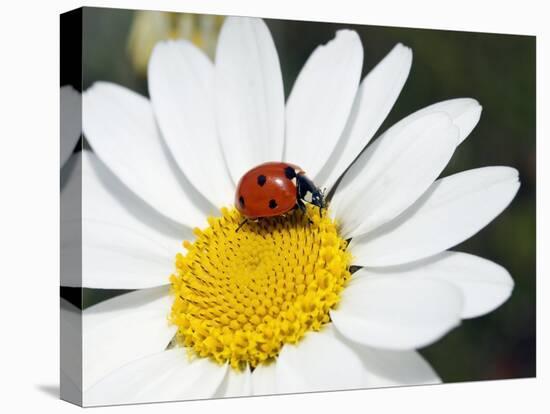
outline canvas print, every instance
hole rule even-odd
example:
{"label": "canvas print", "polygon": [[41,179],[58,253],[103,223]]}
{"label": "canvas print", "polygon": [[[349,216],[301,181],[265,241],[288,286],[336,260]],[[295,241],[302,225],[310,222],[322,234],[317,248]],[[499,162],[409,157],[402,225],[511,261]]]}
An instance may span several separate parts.
{"label": "canvas print", "polygon": [[83,8],[61,16],[61,398],[86,406],[270,395],[530,377],[535,375],[535,37],[523,36],[165,12]]}

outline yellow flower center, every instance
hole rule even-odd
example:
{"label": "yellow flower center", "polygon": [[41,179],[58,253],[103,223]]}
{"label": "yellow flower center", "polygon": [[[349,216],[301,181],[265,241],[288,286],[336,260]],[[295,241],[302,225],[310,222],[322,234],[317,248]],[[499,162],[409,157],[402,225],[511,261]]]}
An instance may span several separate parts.
{"label": "yellow flower center", "polygon": [[204,230],[194,229],[197,239],[192,243],[185,241],[186,255],[178,253],[176,257],[176,271],[170,278],[174,299],[169,320],[178,327],[176,341],[191,350],[191,354],[210,358],[219,363],[229,363],[234,369],[243,369],[247,364],[253,368],[260,364],[273,361],[285,343],[295,344],[309,331],[318,331],[330,320],[329,313],[339,302],[341,291],[350,277],[349,267],[352,256],[346,251],[347,243],[338,234],[336,225],[326,213],[321,216],[318,208],[308,206],[306,215],[298,210],[286,215],[247,223],[236,231],[243,218],[237,210],[221,208],[222,217],[208,219],[210,226]]}

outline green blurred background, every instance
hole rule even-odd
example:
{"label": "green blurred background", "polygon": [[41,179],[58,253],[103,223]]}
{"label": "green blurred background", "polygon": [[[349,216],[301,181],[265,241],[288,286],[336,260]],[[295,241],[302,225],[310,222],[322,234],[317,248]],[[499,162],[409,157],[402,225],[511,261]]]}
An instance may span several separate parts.
{"label": "green blurred background", "polygon": [[[435,102],[455,97],[474,97],[484,106],[481,120],[470,136],[458,149],[443,175],[481,166],[498,165],[512,166],[519,170],[522,185],[518,195],[509,208],[479,234],[458,246],[456,250],[470,252],[497,262],[509,270],[516,283],[512,296],[503,306],[486,316],[464,321],[460,327],[435,344],[420,350],[446,382],[497,379],[535,376],[535,287],[536,283],[535,234],[536,149],[535,136],[535,37],[524,36],[351,25],[268,19],[267,23],[273,36],[279,55],[287,96],[300,69],[315,47],[330,40],[338,28],[356,29],[362,40],[365,53],[363,69],[364,75],[399,42],[411,47],[414,55],[411,73],[398,101],[380,130],[384,130],[408,114]],[[148,52],[158,38],[186,36],[203,47],[212,55],[221,18],[167,13],[148,14],[125,10],[85,8],[84,13],[84,61],[83,84],[84,90],[97,80],[111,81],[147,95],[146,62]],[[84,307],[117,293],[85,290],[83,301]]]}

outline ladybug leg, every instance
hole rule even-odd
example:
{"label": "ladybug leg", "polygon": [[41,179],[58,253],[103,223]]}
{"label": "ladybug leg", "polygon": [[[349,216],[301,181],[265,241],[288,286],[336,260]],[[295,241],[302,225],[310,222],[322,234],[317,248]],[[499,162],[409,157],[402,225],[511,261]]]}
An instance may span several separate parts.
{"label": "ladybug leg", "polygon": [[320,197],[320,203],[318,204],[320,217],[322,217],[322,209],[325,208],[326,208],[326,203],[325,198],[326,188],[323,188],[323,189],[319,191]]}
{"label": "ladybug leg", "polygon": [[307,211],[303,200],[301,199],[297,199],[296,207],[300,209],[303,215],[307,217],[308,221],[309,224],[313,224],[313,221],[308,217],[307,216]]}
{"label": "ladybug leg", "polygon": [[236,232],[238,232],[242,226],[248,222],[248,218],[245,218],[239,225],[235,231]]}
{"label": "ladybug leg", "polygon": [[[307,215],[307,211],[304,202],[308,202],[308,201],[304,199],[304,198],[307,193],[307,186],[305,182],[300,179],[301,175],[297,175],[296,178],[297,178],[296,183],[297,190],[296,207],[297,207],[302,211],[303,215]],[[313,224],[313,223],[309,217],[308,218],[308,222],[309,224]]]}

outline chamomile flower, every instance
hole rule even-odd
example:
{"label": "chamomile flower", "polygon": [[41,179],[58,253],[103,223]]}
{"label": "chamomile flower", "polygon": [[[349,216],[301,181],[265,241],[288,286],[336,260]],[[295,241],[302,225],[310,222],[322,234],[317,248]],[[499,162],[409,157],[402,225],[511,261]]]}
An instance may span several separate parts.
{"label": "chamomile flower", "polygon": [[200,48],[213,59],[217,39],[223,20],[223,16],[195,14],[141,10],[135,12],[129,34],[127,48],[133,67],[139,75],[146,76],[147,67],[151,53],[156,43],[163,40],[184,38],[189,40],[196,46]]}
{"label": "chamomile flower", "polygon": [[[514,284],[506,269],[480,257],[448,250],[482,229],[511,203],[519,187],[517,170],[506,167],[484,167],[438,179],[457,147],[478,123],[482,108],[474,99],[464,98],[441,102],[413,113],[383,133],[365,149],[395,102],[407,78],[412,60],[411,49],[399,44],[361,81],[363,48],[355,31],[339,30],[334,39],[314,50],[302,69],[285,104],[280,64],[272,37],[262,19],[227,18],[221,30],[214,63],[189,41],[168,41],[156,45],[149,63],[148,78],[150,100],[118,85],[98,82],[83,94],[83,130],[94,152],[82,151],[82,283],[85,288],[134,290],[86,309],[83,316],[84,405],[93,405],[437,383],[441,380],[416,350],[438,340],[464,319],[479,316],[495,309],[509,297]],[[317,185],[331,195],[325,215],[316,208],[247,224],[235,232],[242,218],[233,205],[236,184],[243,173],[262,162],[282,160],[300,165]],[[80,184],[76,173],[66,186],[68,191]]]}

